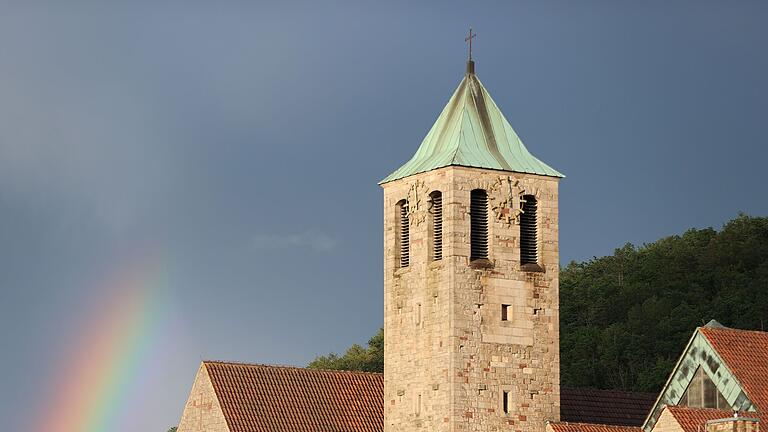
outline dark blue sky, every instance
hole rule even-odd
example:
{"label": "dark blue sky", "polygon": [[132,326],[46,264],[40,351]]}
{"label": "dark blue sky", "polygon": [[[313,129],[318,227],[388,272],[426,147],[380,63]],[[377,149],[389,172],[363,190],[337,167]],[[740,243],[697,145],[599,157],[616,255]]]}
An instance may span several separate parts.
{"label": "dark blue sky", "polygon": [[474,50],[479,76],[532,153],[568,176],[561,183],[560,247],[562,263],[608,254],[626,242],[640,244],[693,227],[720,226],[739,212],[768,215],[764,175],[768,102],[768,2],[690,1],[320,2],[271,4],[256,2],[128,2],[124,4],[5,2],[0,6],[0,323],[5,392],[0,393],[0,414],[6,430],[23,430],[29,417],[39,414],[62,360],[78,339],[97,302],[112,288],[96,282],[151,250],[167,270],[168,299],[161,312],[174,324],[158,329],[166,356],[137,370],[137,380],[152,377],[150,390],[136,403],[123,405],[129,420],[111,431],[163,431],[178,420],[200,358],[303,365],[316,354],[342,350],[352,342],[363,342],[382,325],[382,196],[377,182],[410,158],[462,77],[467,52],[463,39],[470,24],[478,33]]}

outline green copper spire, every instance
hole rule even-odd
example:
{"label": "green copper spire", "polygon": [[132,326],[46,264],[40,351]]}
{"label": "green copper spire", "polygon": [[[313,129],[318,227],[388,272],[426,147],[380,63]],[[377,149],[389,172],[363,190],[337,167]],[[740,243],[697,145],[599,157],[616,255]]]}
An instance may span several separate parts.
{"label": "green copper spire", "polygon": [[452,165],[528,173],[556,177],[564,177],[563,175],[531,155],[478,78],[474,72],[474,63],[471,59],[467,65],[467,73],[421,144],[415,155],[404,165],[380,182],[385,183],[416,174]]}

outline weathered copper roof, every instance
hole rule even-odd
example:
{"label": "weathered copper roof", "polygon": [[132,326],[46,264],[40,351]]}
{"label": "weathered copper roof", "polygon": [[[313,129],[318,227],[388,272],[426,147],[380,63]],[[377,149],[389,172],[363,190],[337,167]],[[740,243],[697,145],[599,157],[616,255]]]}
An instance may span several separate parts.
{"label": "weathered copper roof", "polygon": [[207,370],[231,432],[276,431],[310,432],[323,431],[354,432],[379,432],[383,430],[383,375],[374,373],[327,371],[290,367],[204,361]]}
{"label": "weathered copper roof", "polygon": [[580,423],[576,422],[552,422],[547,425],[555,432],[642,432],[641,428],[637,426],[605,425],[607,424]]}
{"label": "weathered copper roof", "polygon": [[421,144],[415,155],[410,160],[380,183],[385,183],[415,174],[453,165],[501,170],[535,174],[556,177],[564,177],[563,175],[531,155],[478,78],[471,67]]}
{"label": "weathered copper roof", "polygon": [[764,332],[733,329],[724,327],[706,326],[699,329],[719,355],[739,382],[749,398],[757,407],[761,411],[768,411],[768,333]]}
{"label": "weathered copper roof", "polygon": [[602,390],[583,388],[575,388],[561,387],[561,420],[565,422],[590,423],[631,426],[641,426],[650,410],[653,406],[657,396],[653,393],[643,393],[614,390]]}

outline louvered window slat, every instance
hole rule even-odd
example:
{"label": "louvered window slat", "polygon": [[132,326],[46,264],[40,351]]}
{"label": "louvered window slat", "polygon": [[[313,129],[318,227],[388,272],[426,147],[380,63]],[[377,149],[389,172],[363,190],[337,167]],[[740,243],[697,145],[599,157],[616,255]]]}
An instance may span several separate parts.
{"label": "louvered window slat", "polygon": [[439,192],[433,192],[431,195],[432,202],[433,232],[433,260],[441,260],[442,258],[443,241],[442,230],[443,217],[442,206],[442,194]]}
{"label": "louvered window slat", "polygon": [[488,259],[488,198],[485,190],[474,190],[471,192],[470,213],[470,225],[471,247],[470,260]]}
{"label": "louvered window slat", "polygon": [[520,216],[521,260],[521,264],[537,264],[538,257],[537,244],[537,202],[534,196],[526,195],[524,197],[523,212]]}
{"label": "louvered window slat", "polygon": [[399,263],[400,267],[409,267],[409,226],[408,205],[406,201],[402,201],[398,204],[399,216]]}

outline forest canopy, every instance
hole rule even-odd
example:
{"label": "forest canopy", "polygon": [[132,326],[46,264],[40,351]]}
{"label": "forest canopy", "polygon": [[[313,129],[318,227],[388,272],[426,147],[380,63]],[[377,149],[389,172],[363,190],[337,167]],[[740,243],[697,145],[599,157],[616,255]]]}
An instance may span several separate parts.
{"label": "forest canopy", "polygon": [[[564,386],[655,392],[661,388],[695,328],[715,319],[728,327],[762,330],[768,322],[768,218],[741,215],[724,225],[720,231],[711,228],[694,229],[641,246],[626,244],[611,255],[582,262],[572,262],[560,270],[561,381]],[[330,354],[318,357],[310,363],[309,368],[373,371],[383,372],[383,331],[379,330],[365,347],[355,344],[343,355]]]}

